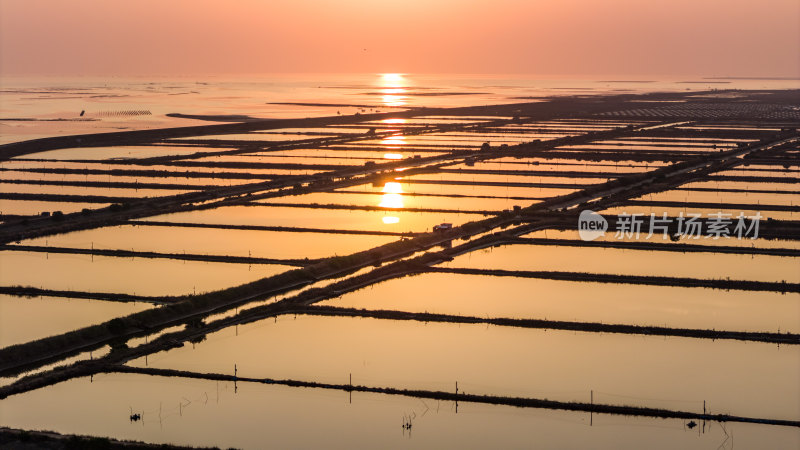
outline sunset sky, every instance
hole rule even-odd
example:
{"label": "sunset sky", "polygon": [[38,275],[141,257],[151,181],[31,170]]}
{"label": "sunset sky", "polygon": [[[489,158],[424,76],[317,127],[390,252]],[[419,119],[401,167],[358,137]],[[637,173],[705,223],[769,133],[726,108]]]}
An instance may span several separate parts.
{"label": "sunset sky", "polygon": [[680,0],[658,1],[632,0],[281,0],[265,1],[147,0],[125,1],[91,0],[0,0],[0,73],[6,75],[150,75],[235,74],[311,72],[502,73],[592,76],[600,75],[727,76],[798,77],[800,73],[800,3],[796,0]]}

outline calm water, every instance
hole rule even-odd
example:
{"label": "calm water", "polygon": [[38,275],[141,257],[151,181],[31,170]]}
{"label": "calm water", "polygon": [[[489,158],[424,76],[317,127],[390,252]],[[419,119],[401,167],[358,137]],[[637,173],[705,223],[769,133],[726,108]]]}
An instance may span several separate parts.
{"label": "calm water", "polygon": [[[195,115],[243,115],[261,118],[307,117],[354,113],[362,109],[384,111],[416,106],[443,107],[517,102],[550,96],[667,91],[706,90],[715,88],[764,89],[797,88],[797,82],[792,80],[733,80],[728,84],[683,84],[686,78],[655,80],[646,83],[574,78],[538,79],[508,75],[407,75],[344,74],[340,75],[281,75],[228,78],[214,77],[199,80],[192,78],[155,79],[85,78],[5,78],[0,81],[0,119],[44,119],[48,121],[0,121],[3,130],[0,139],[3,143],[56,135],[201,124],[208,122],[167,117],[171,113]],[[360,106],[303,106],[274,104],[283,102],[310,103],[329,103]],[[147,115],[129,115],[128,111],[150,111]],[[65,118],[72,121],[51,121]]]}
{"label": "calm water", "polygon": [[124,303],[79,299],[71,299],[51,297],[41,297],[29,298],[0,294],[0,348],[23,343],[107,321],[116,317],[124,316],[154,307],[146,303]]}
{"label": "calm water", "polygon": [[[139,358],[130,365],[231,374],[236,366],[240,376],[346,383],[351,373],[355,384],[451,391],[455,382],[468,393],[586,401],[594,391],[594,401],[700,412],[705,400],[711,412],[790,420],[800,418],[800,354],[795,346],[742,342],[320,316],[288,315],[210,333],[203,342]],[[796,428],[740,424],[709,424],[704,433],[686,428],[684,421],[594,415],[544,410],[464,404],[391,396],[337,391],[124,374],[107,374],[67,381],[0,401],[0,425],[167,443],[226,447],[509,448],[799,448],[800,436]],[[540,80],[509,76],[363,75],[293,75],[200,79],[0,79],[0,144],[60,135],[222,123],[241,118],[289,118],[534,101],[553,96],[703,90],[714,88],[767,89],[798,87],[796,81],[734,80],[728,84],[685,84],[683,78],[633,82],[580,79]],[[481,213],[529,205],[625,174],[653,170],[665,163],[536,157],[447,165],[448,172],[404,176],[400,171],[379,182],[259,200],[255,203],[151,216],[144,220],[201,224],[313,228],[318,230],[268,231],[125,224],[24,240],[25,245],[301,259],[347,255],[399,240],[399,235],[323,233],[319,230],[425,232],[441,222],[460,224],[485,218]],[[167,196],[209,187],[259,182],[270,176],[306,175],[325,170],[311,165],[353,165],[441,154],[454,148],[474,149],[484,142],[509,145],[634,125],[647,126],[655,119],[554,120],[480,130],[403,135],[424,125],[487,121],[495,118],[431,116],[334,127],[201,137],[268,144],[337,135],[359,136],[372,127],[398,134],[318,147],[311,145],[271,152],[206,155],[239,147],[202,147],[192,137],[159,145],[47,151],[0,164],[0,194],[94,195],[137,198]],[[321,303],[331,306],[488,317],[524,318],[743,331],[800,332],[800,295],[676,287],[571,282],[495,276],[428,273],[381,282]],[[223,289],[281,273],[294,267],[64,254],[6,249],[0,252],[0,285],[144,295],[175,295]],[[455,268],[580,272],[800,283],[796,257],[651,251],[517,244],[466,253],[441,266]],[[0,348],[50,336],[154,307],[150,304],[1,296],[0,301]],[[798,205],[794,184],[770,182],[700,181],[684,187],[743,189],[741,193],[700,192],[677,189],[640,198],[648,200]],[[615,150],[709,152],[736,145],[741,139],[653,139],[627,138],[564,148],[582,152]],[[109,204],[51,200],[0,200],[0,214],[23,214],[105,207]],[[200,163],[301,163],[309,168],[186,167],[167,163],[126,165],[120,159],[191,155]],[[690,244],[798,248],[797,241],[702,240]],[[798,177],[779,166],[753,166],[730,171],[725,175]],[[681,213],[687,208],[622,206],[603,212]],[[577,232],[546,230],[526,237],[576,240]],[[768,217],[796,220],[798,212],[763,212]],[[524,171],[599,172],[585,177],[555,173],[531,174]],[[314,204],[379,208],[375,210],[313,208]],[[169,172],[134,175],[111,174],[118,169]],[[107,347],[63,362],[98,357],[109,351]],[[144,412],[144,421],[130,422],[130,412]],[[132,183],[133,187],[96,185],[103,182]],[[2,183],[9,180],[51,182],[47,184]],[[408,417],[414,424],[410,432],[399,427]],[[218,313],[213,319],[232,316],[238,309]],[[45,167],[69,173],[35,172]],[[751,193],[753,189],[791,193]],[[129,341],[136,346],[154,336]],[[171,113],[202,117],[170,117]]]}
{"label": "calm water", "polygon": [[[778,330],[800,332],[800,295],[763,292],[729,291],[680,287],[593,283],[521,278],[435,273],[430,273],[383,282],[321,303],[333,306],[435,313],[481,317],[492,317],[614,323],[691,328],[751,331]],[[409,292],[426,293],[410,297]]]}
{"label": "calm water", "polygon": [[[735,448],[795,449],[800,441],[800,436],[795,429],[744,424],[710,425],[704,435],[685,427],[683,421],[595,415],[590,427],[588,414],[524,409],[460,403],[457,415],[453,403],[369,394],[354,394],[351,403],[346,392],[240,383],[236,394],[232,383],[127,375],[102,375],[89,379],[77,379],[0,402],[4,425],[33,428],[46,427],[60,432],[105,435],[162,443],[167,442],[203,446],[254,448],[274,447],[283,448],[527,448],[540,446],[550,448],[601,448],[704,449],[731,448],[731,434]],[[131,423],[128,418],[131,410],[144,413],[144,421]],[[413,417],[411,433],[403,432],[402,422],[408,416]],[[74,414],[79,404],[81,414]]]}
{"label": "calm water", "polygon": [[[458,380],[460,390],[468,393],[543,398],[566,401],[586,401],[590,390],[598,390],[597,402],[696,410],[705,399],[714,411],[742,415],[790,419],[800,414],[800,387],[795,382],[800,374],[797,362],[800,349],[767,344],[571,332],[567,331],[518,329],[507,327],[351,318],[300,316],[285,316],[210,334],[205,342],[137,359],[131,365],[211,373],[232,373],[236,364],[239,375],[245,377],[308,380],[330,383],[346,383],[351,373],[354,384],[449,391]],[[711,385],[699,380],[715,380]]]}

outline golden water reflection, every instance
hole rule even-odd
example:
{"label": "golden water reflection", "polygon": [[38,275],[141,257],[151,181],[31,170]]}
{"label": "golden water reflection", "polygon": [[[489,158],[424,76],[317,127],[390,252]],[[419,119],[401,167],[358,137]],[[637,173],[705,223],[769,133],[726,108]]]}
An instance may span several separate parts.
{"label": "golden water reflection", "polygon": [[381,88],[380,92],[382,95],[382,101],[385,106],[393,106],[391,107],[404,106],[407,104],[406,87],[409,83],[403,74],[391,73],[384,73],[386,74],[381,74],[378,83]]}
{"label": "golden water reflection", "polygon": [[405,96],[395,95],[382,95],[382,101],[385,106],[404,106],[407,104]]}
{"label": "golden water reflection", "polygon": [[397,73],[385,73],[381,75],[381,86],[402,86],[406,85],[407,81],[403,74]]}
{"label": "golden water reflection", "polygon": [[379,205],[379,206],[387,208],[403,208],[403,197],[399,194],[393,194],[385,194],[382,196],[382,200]]}
{"label": "golden water reflection", "polygon": [[385,137],[381,140],[381,144],[389,146],[401,146],[406,144],[406,137],[402,135],[393,135]]}
{"label": "golden water reflection", "polygon": [[402,194],[403,192],[401,183],[397,182],[387,182],[384,186],[382,192],[386,193],[397,194]]}
{"label": "golden water reflection", "polygon": [[[404,207],[404,201],[402,195],[403,192],[401,184],[397,182],[386,182],[382,190],[383,194],[381,197],[380,207],[389,208],[393,208],[395,209]],[[395,224],[400,222],[399,217],[393,216],[384,216],[381,221],[385,224]]]}

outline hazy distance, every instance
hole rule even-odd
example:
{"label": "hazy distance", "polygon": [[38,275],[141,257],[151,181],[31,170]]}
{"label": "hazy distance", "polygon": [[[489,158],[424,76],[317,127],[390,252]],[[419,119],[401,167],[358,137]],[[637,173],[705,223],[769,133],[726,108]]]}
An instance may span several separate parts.
{"label": "hazy distance", "polygon": [[41,75],[92,76],[234,74],[313,72],[514,73],[538,75],[615,76],[624,77],[667,76],[799,77],[800,71],[800,3],[796,0],[675,0],[658,2],[635,0],[415,0],[394,1],[354,0],[236,1],[176,0],[172,1],[42,0],[0,0],[0,75]]}

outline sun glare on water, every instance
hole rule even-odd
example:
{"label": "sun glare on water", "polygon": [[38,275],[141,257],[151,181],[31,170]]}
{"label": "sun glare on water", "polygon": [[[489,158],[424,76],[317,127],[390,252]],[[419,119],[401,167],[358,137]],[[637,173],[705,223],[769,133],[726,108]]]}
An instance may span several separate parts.
{"label": "sun glare on water", "polygon": [[406,137],[402,135],[392,135],[386,137],[381,140],[381,144],[389,146],[393,146],[404,145],[406,144]]}
{"label": "sun glare on water", "polygon": [[[387,182],[382,189],[383,194],[381,197],[380,207],[397,209],[398,208],[404,208],[404,203],[402,193],[403,193],[401,184],[397,182]],[[399,217],[393,216],[384,216],[382,220],[384,224],[395,224],[400,221]]]}
{"label": "sun glare on water", "polygon": [[384,186],[382,192],[384,193],[399,194],[403,193],[401,184],[398,182],[387,182]]}
{"label": "sun glare on water", "polygon": [[408,93],[405,88],[408,84],[406,79],[402,74],[394,73],[387,73],[385,74],[381,74],[378,83],[382,97],[382,101],[385,106],[405,106],[407,98],[404,94]]}
{"label": "sun glare on water", "polygon": [[403,74],[397,73],[385,73],[381,75],[381,84],[384,86],[394,86],[403,85],[406,83],[406,79],[404,78]]}

